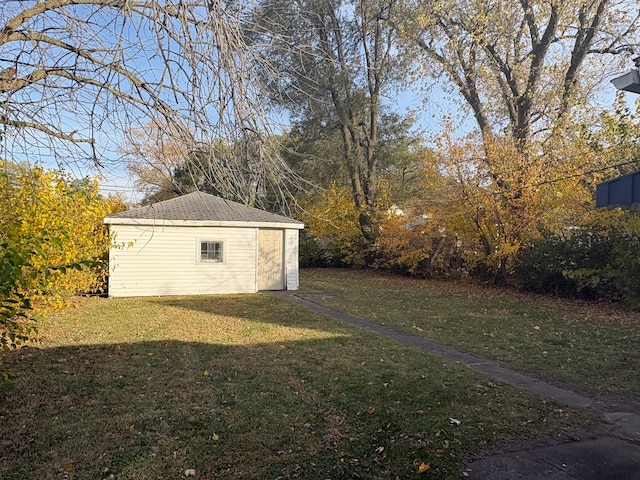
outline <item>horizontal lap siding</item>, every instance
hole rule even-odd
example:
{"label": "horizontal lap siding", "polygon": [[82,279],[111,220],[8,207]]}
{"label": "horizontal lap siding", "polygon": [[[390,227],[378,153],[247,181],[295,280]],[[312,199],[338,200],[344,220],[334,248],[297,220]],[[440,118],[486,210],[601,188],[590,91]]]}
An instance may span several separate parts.
{"label": "horizontal lap siding", "polygon": [[[115,235],[114,244],[117,248],[111,248],[109,261],[110,267],[109,296],[138,296],[256,292],[256,228],[194,227],[111,225],[111,232]],[[224,241],[224,263],[210,263],[198,262],[199,241]]]}

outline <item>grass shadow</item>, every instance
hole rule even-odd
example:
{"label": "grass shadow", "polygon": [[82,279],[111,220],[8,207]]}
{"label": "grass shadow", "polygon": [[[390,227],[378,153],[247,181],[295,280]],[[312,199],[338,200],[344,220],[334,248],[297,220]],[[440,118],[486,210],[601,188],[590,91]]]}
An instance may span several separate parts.
{"label": "grass shadow", "polygon": [[[320,340],[231,346],[196,342],[164,341],[22,349],[9,355],[6,363],[21,375],[0,394],[0,416],[4,425],[0,449],[0,478],[23,479],[138,479],[181,478],[186,470],[195,469],[198,478],[406,478],[415,475],[414,459],[427,460],[440,479],[458,478],[463,460],[480,448],[514,436],[546,434],[583,423],[586,419],[506,386],[489,384],[485,378],[455,365],[439,363],[414,351],[351,337],[335,337]],[[457,427],[448,420],[454,416],[463,422]]]}
{"label": "grass shadow", "polygon": [[465,461],[482,449],[510,440],[565,432],[591,423],[589,418],[446,361],[392,341],[312,313],[266,294],[228,296],[114,299],[92,299],[41,324],[42,348],[24,348],[8,355],[5,364],[20,376],[0,389],[0,418],[3,428],[0,444],[0,477],[14,480],[135,479],[183,478],[192,468],[200,479],[273,478],[414,478],[418,461],[430,464],[430,474],[439,479],[459,479]]}
{"label": "grass shadow", "polygon": [[287,303],[269,294],[257,293],[255,294],[174,297],[159,297],[153,298],[152,302],[163,307],[169,307],[213,315],[240,318],[246,321],[277,325],[290,328],[298,328],[311,329],[334,334],[343,335],[351,333],[352,329],[340,322],[310,313],[305,309],[299,306]]}

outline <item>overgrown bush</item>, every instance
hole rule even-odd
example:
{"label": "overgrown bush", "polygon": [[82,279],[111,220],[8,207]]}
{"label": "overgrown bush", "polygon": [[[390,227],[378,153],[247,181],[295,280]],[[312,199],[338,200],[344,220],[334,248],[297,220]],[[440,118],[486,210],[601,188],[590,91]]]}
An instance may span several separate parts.
{"label": "overgrown bush", "polygon": [[613,221],[589,224],[555,233],[547,232],[529,248],[520,253],[516,274],[516,279],[525,290],[588,299],[601,299],[613,301],[621,301],[633,308],[640,308],[640,237],[636,219],[626,214],[620,214]]}
{"label": "overgrown bush", "polygon": [[38,167],[29,167],[8,162],[0,163],[0,241],[9,241],[16,245],[26,245],[27,239],[48,237],[57,239],[60,244],[45,242],[40,245],[43,255],[30,258],[34,271],[43,271],[52,266],[62,267],[90,260],[95,267],[80,269],[57,268],[49,271],[46,277],[38,277],[22,285],[25,294],[38,303],[53,306],[61,304],[64,297],[101,288],[106,272],[106,265],[98,262],[108,250],[110,241],[108,231],[103,222],[105,216],[125,206],[118,199],[104,198],[99,194],[97,181],[93,179],[73,180],[56,171],[47,171]]}
{"label": "overgrown bush", "polygon": [[309,201],[301,216],[306,226],[306,235],[301,241],[302,265],[313,266],[355,267],[360,268],[366,266],[370,246],[360,227],[360,214],[356,209],[347,189],[332,185],[319,200],[315,198]]}
{"label": "overgrown bush", "polygon": [[[41,246],[42,240],[26,239],[19,245],[9,239],[5,239],[0,245],[0,361],[2,353],[16,348],[21,344],[29,340],[36,330],[35,321],[31,314],[32,307],[30,299],[23,293],[25,281],[33,280],[33,272],[29,271],[32,261],[32,257],[43,254]],[[0,364],[0,373],[3,371]]]}
{"label": "overgrown bush", "polygon": [[390,211],[381,223],[379,235],[376,242],[376,259],[373,266],[377,268],[383,268],[394,272],[423,278],[442,277],[460,277],[463,273],[458,240],[455,235],[433,222],[424,215],[408,215],[403,213]]}
{"label": "overgrown bush", "polygon": [[327,244],[323,244],[311,233],[303,230],[300,234],[299,241],[299,261],[301,267],[315,268],[320,267],[335,267],[340,265],[339,259],[333,258]]}
{"label": "overgrown bush", "polygon": [[119,199],[103,199],[98,192],[96,180],[73,181],[56,172],[0,161],[0,351],[11,350],[30,340],[35,332],[35,316],[39,311],[64,306],[66,297],[100,288],[106,272],[107,263],[100,261],[108,251],[110,239],[103,221],[104,216],[125,207]]}

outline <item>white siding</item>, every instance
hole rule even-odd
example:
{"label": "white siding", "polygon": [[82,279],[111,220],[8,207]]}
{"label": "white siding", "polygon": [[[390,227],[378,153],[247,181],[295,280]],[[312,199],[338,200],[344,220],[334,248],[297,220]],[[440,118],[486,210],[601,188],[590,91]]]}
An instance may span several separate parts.
{"label": "white siding", "polygon": [[285,264],[286,286],[286,290],[298,290],[299,284],[299,255],[298,251],[299,245],[299,229],[285,229]]}
{"label": "white siding", "polygon": [[[109,256],[109,295],[114,297],[135,296],[233,293],[249,293],[257,291],[256,274],[257,228],[209,227],[145,226],[111,224],[110,229],[115,238]],[[199,240],[224,241],[224,263],[199,262]]]}

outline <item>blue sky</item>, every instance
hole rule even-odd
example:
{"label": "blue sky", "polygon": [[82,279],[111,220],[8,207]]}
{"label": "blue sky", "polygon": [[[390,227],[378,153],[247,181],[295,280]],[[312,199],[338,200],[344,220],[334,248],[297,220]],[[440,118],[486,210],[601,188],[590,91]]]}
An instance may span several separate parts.
{"label": "blue sky", "polygon": [[[410,109],[416,112],[418,120],[416,127],[424,133],[427,142],[442,132],[445,117],[453,120],[453,124],[458,126],[457,134],[461,136],[472,130],[476,126],[471,116],[459,107],[459,99],[452,99],[451,95],[444,93],[441,88],[433,87],[426,93],[423,88],[410,89],[399,94],[394,98],[387,99],[387,104],[401,114]],[[114,135],[98,135],[97,138],[103,152],[102,156],[103,168],[97,169],[90,164],[71,162],[64,166],[65,170],[77,177],[99,175],[102,190],[105,195],[119,193],[128,201],[134,203],[142,198],[142,194],[135,188],[135,179],[125,167],[120,154],[115,150]],[[610,83],[603,86],[601,98],[596,99],[600,108],[607,109],[611,107],[615,94],[615,88]],[[40,163],[51,168],[56,168],[60,165],[55,159],[40,155]],[[631,105],[635,100],[634,96],[628,94],[627,99]],[[5,147],[8,140],[4,139]]]}

